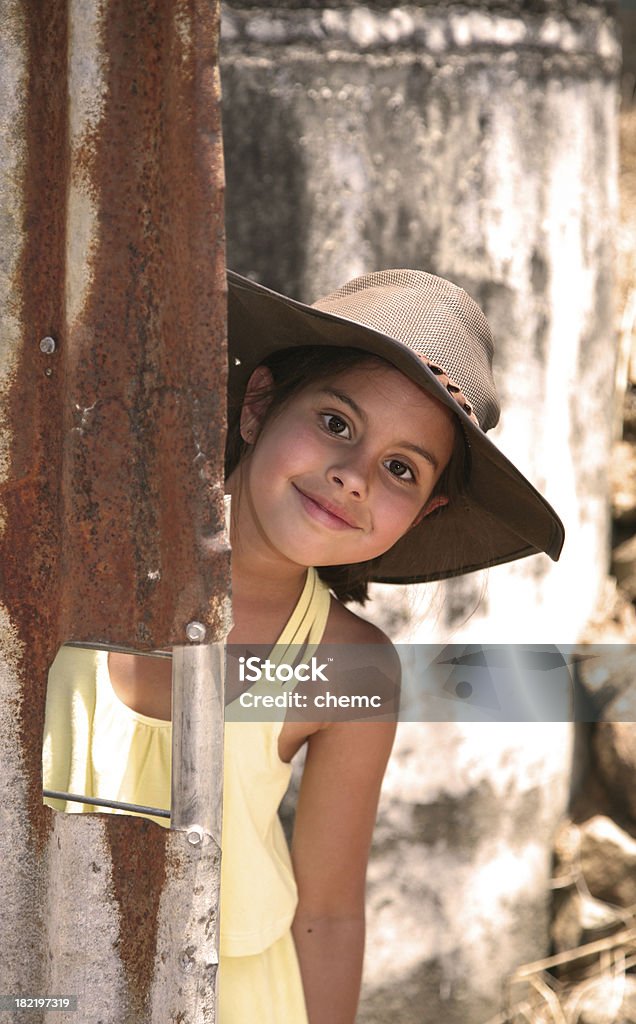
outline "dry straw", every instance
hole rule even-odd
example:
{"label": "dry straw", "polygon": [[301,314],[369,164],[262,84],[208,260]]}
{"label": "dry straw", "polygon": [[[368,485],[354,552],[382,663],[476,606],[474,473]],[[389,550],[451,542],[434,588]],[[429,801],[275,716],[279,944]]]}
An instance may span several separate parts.
{"label": "dry straw", "polygon": [[[636,982],[636,906],[624,908],[608,904],[622,926],[613,934],[519,967],[507,981],[503,1011],[484,1024],[578,1024],[592,1019],[585,1005],[597,995],[593,1024],[633,1024],[635,1018],[621,1013],[630,977]],[[581,894],[591,897],[582,872],[573,871],[553,881],[554,889],[574,884]],[[559,968],[558,978],[551,972]]]}

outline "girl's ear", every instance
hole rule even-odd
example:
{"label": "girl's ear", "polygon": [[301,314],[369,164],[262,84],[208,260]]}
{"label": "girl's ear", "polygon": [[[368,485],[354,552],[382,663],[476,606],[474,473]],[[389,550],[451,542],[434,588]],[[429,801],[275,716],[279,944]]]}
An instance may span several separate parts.
{"label": "girl's ear", "polygon": [[444,495],[437,495],[430,499],[420,511],[412,524],[411,528],[417,525],[427,516],[436,509],[447,505],[449,501],[448,497]]}
{"label": "girl's ear", "polygon": [[240,416],[240,431],[242,439],[249,444],[254,444],[258,437],[266,412],[271,400],[269,393],[273,380],[272,374],[267,366],[259,366],[254,370],[249,379]]}

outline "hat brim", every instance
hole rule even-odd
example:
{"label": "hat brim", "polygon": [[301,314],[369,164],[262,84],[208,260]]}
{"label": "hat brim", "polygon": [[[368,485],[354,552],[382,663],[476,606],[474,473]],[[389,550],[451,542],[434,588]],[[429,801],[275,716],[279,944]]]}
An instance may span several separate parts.
{"label": "hat brim", "polygon": [[356,322],[314,308],[273,291],[228,270],[229,407],[239,408],[252,370],[277,351],[309,345],[358,348],[383,358],[445,405],[459,418],[470,448],[471,474],[467,492],[458,502],[426,517],[377,561],[371,580],[388,583],[412,583],[439,580],[544,552],[557,561],[564,543],[564,526],[551,506],[466,414],[420,358],[399,341]]}

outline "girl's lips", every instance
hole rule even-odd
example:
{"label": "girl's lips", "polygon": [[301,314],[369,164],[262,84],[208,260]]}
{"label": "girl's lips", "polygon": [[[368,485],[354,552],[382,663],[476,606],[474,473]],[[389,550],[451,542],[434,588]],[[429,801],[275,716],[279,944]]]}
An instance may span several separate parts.
{"label": "girl's lips", "polygon": [[324,525],[337,530],[360,529],[360,527],[334,506],[330,503],[307,494],[294,484],[295,489],[306,512],[314,519]]}

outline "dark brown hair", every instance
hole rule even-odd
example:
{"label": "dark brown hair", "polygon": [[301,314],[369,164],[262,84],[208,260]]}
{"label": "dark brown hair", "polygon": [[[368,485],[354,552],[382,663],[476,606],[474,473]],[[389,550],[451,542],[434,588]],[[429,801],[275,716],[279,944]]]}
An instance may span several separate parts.
{"label": "dark brown hair", "polygon": [[[348,370],[364,366],[387,366],[393,368],[391,363],[362,349],[327,346],[305,346],[279,351],[262,363],[271,370],[272,382],[260,390],[255,397],[269,402],[261,426],[265,426],[284,406],[288,401],[311,384],[321,383]],[[368,596],[368,585],[378,559],[358,563],[316,567],[320,577],[341,601],[364,603]],[[470,472],[469,453],[459,419],[455,418],[455,442],[450,461],[437,482],[431,496],[445,494],[451,502],[457,501],[466,490]],[[229,407],[228,412],[228,429],[225,467],[226,479],[245,457],[251,447],[241,438],[240,427],[241,407]],[[430,520],[445,513],[443,505],[429,514]]]}

